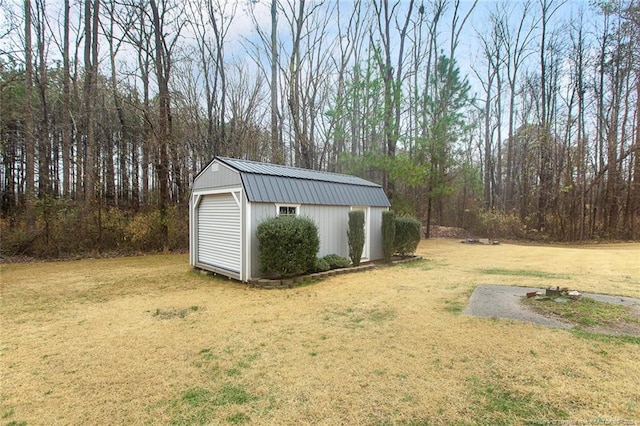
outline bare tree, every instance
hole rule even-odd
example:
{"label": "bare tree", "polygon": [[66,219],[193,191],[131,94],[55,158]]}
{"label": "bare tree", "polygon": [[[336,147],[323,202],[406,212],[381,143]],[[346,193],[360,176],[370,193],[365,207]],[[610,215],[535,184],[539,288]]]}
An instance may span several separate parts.
{"label": "bare tree", "polygon": [[575,202],[579,206],[577,210],[578,222],[578,229],[575,237],[580,240],[585,239],[586,203],[586,188],[587,158],[585,114],[585,99],[586,95],[585,80],[585,75],[586,61],[585,54],[587,47],[585,44],[585,37],[583,27],[583,14],[581,10],[577,17],[577,21],[572,22],[570,36],[572,43],[572,56],[574,88],[577,98],[577,130],[576,128],[577,149],[574,162],[576,168],[577,186],[579,197]]}
{"label": "bare tree", "polygon": [[320,2],[308,8],[304,0],[297,3],[291,2],[283,13],[289,27],[293,41],[286,74],[287,103],[292,131],[292,142],[295,165],[307,168],[317,168],[316,135],[317,118],[321,113],[317,107],[322,104],[322,88],[326,83],[326,79],[322,77],[330,78],[325,71],[330,62],[323,48],[325,41],[330,40],[325,30],[333,14],[333,8],[327,11],[322,9],[324,3]]}
{"label": "bare tree", "polygon": [[[172,137],[171,101],[169,87],[169,83],[173,64],[172,59],[172,54],[185,22],[179,20],[180,13],[176,10],[181,6],[169,4],[165,0],[161,0],[160,8],[155,0],[148,0],[152,11],[151,22],[154,41],[154,66],[158,89],[158,101],[157,128],[154,133],[158,156],[155,164],[158,192],[158,208],[160,212],[162,231],[162,245],[164,249],[168,249],[167,209],[169,202],[169,148],[173,144]],[[167,19],[173,19],[172,38],[168,39],[167,26]],[[180,188],[180,181],[175,184]],[[178,16],[170,16],[173,12]]]}
{"label": "bare tree", "polygon": [[88,0],[85,2],[84,15],[84,66],[85,70],[83,94],[84,114],[84,128],[86,136],[86,142],[84,148],[86,152],[83,181],[84,196],[87,201],[93,202],[96,196],[98,175],[97,164],[97,147],[95,130],[96,126],[95,108],[97,90],[98,62],[98,39],[99,17],[100,0]]}
{"label": "bare tree", "polygon": [[[473,69],[483,88],[485,97],[483,110],[484,124],[484,156],[482,165],[483,169],[484,191],[484,205],[489,211],[495,207],[495,165],[496,161],[493,150],[493,137],[496,126],[492,123],[493,113],[496,108],[494,105],[494,98],[501,96],[500,92],[494,95],[494,91],[495,80],[498,78],[501,71],[501,49],[499,41],[499,22],[502,20],[495,15],[491,15],[491,21],[492,25],[487,35],[477,34],[482,47],[483,60],[485,61],[484,75],[482,70]],[[501,113],[498,107],[497,116]],[[497,161],[502,161],[499,157]]]}
{"label": "bare tree", "polygon": [[[251,17],[256,31],[260,40],[259,44],[246,37],[244,39],[247,52],[256,64],[264,73],[265,79],[267,79],[269,84],[270,100],[270,154],[271,162],[275,164],[284,164],[285,160],[284,144],[282,134],[282,118],[279,104],[280,98],[280,44],[278,41],[278,13],[280,8],[278,0],[271,0],[269,8],[270,24],[270,31],[268,35],[261,26],[256,15],[254,7],[250,8]],[[263,65],[263,54],[267,57],[268,73]],[[251,4],[257,4],[257,1]]]}
{"label": "bare tree", "polygon": [[35,196],[35,151],[34,122],[32,104],[33,71],[32,52],[32,29],[31,0],[25,0],[24,5],[24,14],[25,18],[24,29],[25,69],[25,102],[24,113],[25,117],[24,124],[24,138],[26,163],[25,178],[25,207],[28,227],[33,229],[35,225],[34,200]]}
{"label": "bare tree", "polygon": [[549,91],[548,80],[550,77],[550,65],[548,59],[549,45],[547,40],[550,20],[564,2],[564,0],[540,0],[541,11],[540,46],[540,78],[541,100],[540,98],[541,109],[539,125],[541,129],[539,181],[540,185],[538,199],[537,226],[539,230],[544,230],[546,223],[546,217],[549,207],[552,193],[551,134],[551,106],[553,94]]}
{"label": "bare tree", "polygon": [[70,153],[71,147],[71,136],[70,75],[70,4],[69,0],[64,0],[63,43],[62,55],[63,59],[63,89],[61,119],[62,121],[62,151],[63,183],[61,195],[66,198],[70,193],[71,187],[71,157]]}
{"label": "bare tree", "polygon": [[505,53],[504,57],[509,93],[507,150],[506,163],[506,172],[504,190],[502,198],[503,209],[510,209],[513,205],[512,195],[514,182],[512,178],[513,170],[513,149],[511,145],[515,130],[516,99],[520,69],[529,56],[534,52],[531,46],[536,25],[529,18],[532,14],[532,3],[528,1],[523,4],[515,29],[508,24],[509,20],[508,15],[501,21],[500,42],[504,47]]}

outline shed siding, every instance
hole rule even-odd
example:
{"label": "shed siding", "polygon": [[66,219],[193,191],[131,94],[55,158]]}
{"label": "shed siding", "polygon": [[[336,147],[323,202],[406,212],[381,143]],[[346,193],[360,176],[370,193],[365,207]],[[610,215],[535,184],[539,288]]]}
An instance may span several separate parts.
{"label": "shed siding", "polygon": [[[347,238],[348,214],[350,207],[340,206],[301,205],[299,215],[303,217],[308,217],[313,220],[318,228],[320,242],[319,257],[334,253],[348,258],[349,251]],[[252,217],[250,221],[251,249],[251,278],[255,278],[261,276],[258,259],[259,252],[258,247],[258,242],[256,234],[258,224],[267,218],[276,216],[276,208],[274,203],[251,203],[251,213]]]}
{"label": "shed siding", "polygon": [[375,260],[382,258],[381,227],[381,212],[388,210],[389,202],[380,186],[356,177],[217,157],[196,176],[193,183],[190,204],[190,261],[193,265],[245,281],[261,277],[258,260],[259,250],[256,234],[258,224],[265,219],[276,215],[276,204],[290,204],[299,206],[299,214],[313,220],[318,228],[320,241],[319,256],[334,253],[348,258],[349,251],[347,238],[348,214],[353,206],[368,207],[368,259]]}
{"label": "shed siding", "polygon": [[348,257],[349,251],[347,237],[348,215],[349,207],[347,206],[302,205],[300,208],[300,216],[305,216],[311,218],[318,227],[320,240],[320,249],[318,255],[320,257],[330,254],[337,254],[341,256]]}
{"label": "shed siding", "polygon": [[[212,189],[235,188],[241,186],[241,180],[240,173],[217,161],[213,161],[199,174],[193,185],[193,191],[200,191]],[[217,171],[212,171],[216,168],[217,166]]]}
{"label": "shed siding", "polygon": [[267,218],[275,216],[275,204],[267,203],[251,203],[250,211],[251,211],[250,227],[251,249],[250,257],[251,255],[251,269],[250,278],[254,278],[262,276],[260,272],[259,264],[258,260],[259,250],[258,240],[256,234],[258,224]]}
{"label": "shed siding", "polygon": [[369,234],[371,239],[370,244],[370,259],[375,260],[383,259],[382,238],[382,212],[387,211],[389,208],[371,207],[370,212],[370,223],[369,225],[371,230]]}

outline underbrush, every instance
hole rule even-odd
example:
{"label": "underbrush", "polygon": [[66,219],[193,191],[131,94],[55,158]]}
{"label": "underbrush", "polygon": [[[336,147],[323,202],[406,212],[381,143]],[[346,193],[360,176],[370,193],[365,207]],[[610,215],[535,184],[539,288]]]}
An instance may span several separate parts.
{"label": "underbrush", "polygon": [[[0,218],[0,233],[2,240],[0,247],[0,255],[4,258],[25,258],[56,259],[100,254],[123,255],[144,252],[155,252],[167,249],[174,251],[181,251],[188,248],[188,208],[171,207],[167,209],[166,219],[163,219],[156,208],[137,212],[120,208],[98,206],[92,207],[65,200],[49,199],[39,200],[36,206],[35,227],[29,227],[24,216]],[[168,234],[166,248],[163,243],[163,221],[166,225]]]}

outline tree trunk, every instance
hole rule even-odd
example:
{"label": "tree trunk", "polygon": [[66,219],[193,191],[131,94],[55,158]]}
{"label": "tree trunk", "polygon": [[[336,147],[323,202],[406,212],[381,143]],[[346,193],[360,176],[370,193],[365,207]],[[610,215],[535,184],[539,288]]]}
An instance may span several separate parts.
{"label": "tree trunk", "polygon": [[69,15],[70,11],[70,4],[69,0],[64,0],[64,24],[63,47],[63,91],[61,112],[62,140],[62,152],[63,182],[61,195],[64,197],[68,196],[72,187],[70,181],[71,175],[70,171],[71,165],[70,151],[71,147],[71,128],[70,105],[70,65],[69,57],[70,19]]}
{"label": "tree trunk", "polygon": [[156,170],[158,193],[158,208],[160,213],[161,233],[161,244],[164,250],[168,251],[168,238],[167,209],[169,198],[168,142],[169,136],[170,115],[169,102],[170,104],[168,81],[168,70],[170,66],[169,59],[163,43],[163,29],[161,25],[160,15],[155,0],[149,0],[153,15],[153,29],[155,44],[155,67],[158,84],[158,102],[159,106],[158,115],[158,129],[155,136],[158,155],[157,161],[155,166]]}
{"label": "tree trunk", "polygon": [[271,148],[271,161],[275,164],[284,164],[284,153],[280,143],[279,129],[278,88],[278,65],[279,61],[278,56],[277,33],[277,0],[271,0],[271,6],[270,10],[271,16],[271,65],[270,98]]}
{"label": "tree trunk", "polygon": [[34,200],[35,192],[35,150],[34,121],[32,103],[33,69],[31,39],[31,26],[32,22],[31,13],[31,0],[25,0],[24,6],[25,18],[25,82],[24,135],[26,168],[25,173],[25,206],[27,225],[30,229],[35,229],[35,224]]}

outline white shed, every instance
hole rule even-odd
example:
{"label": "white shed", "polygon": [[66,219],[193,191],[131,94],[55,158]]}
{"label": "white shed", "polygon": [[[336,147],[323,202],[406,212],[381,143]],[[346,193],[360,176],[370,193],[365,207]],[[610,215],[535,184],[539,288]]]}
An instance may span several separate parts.
{"label": "white shed", "polygon": [[258,243],[256,235],[257,225],[266,218],[281,215],[299,215],[311,218],[317,224],[320,241],[319,257],[334,253],[348,258],[347,228],[348,224],[348,212],[356,209],[365,211],[365,242],[362,261],[377,260],[383,258],[381,228],[381,213],[389,209],[390,204],[381,186],[358,177],[222,157],[215,157],[194,179],[190,201],[190,262],[194,267],[214,272],[245,282],[261,277],[258,262]]}

